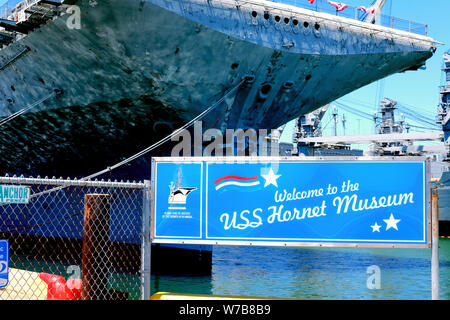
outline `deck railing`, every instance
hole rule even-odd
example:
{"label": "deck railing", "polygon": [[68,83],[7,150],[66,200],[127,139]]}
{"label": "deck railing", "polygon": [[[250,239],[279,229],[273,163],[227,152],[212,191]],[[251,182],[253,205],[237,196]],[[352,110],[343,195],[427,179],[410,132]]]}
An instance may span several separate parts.
{"label": "deck railing", "polygon": [[[288,4],[315,11],[328,13],[347,18],[362,21],[369,15],[362,10],[352,6],[348,5],[348,7],[343,10],[338,12],[335,7],[330,4],[327,0],[315,0],[312,5],[308,0],[269,0],[269,1]],[[403,19],[397,18],[392,16],[380,14],[377,18],[375,24],[395,29],[413,33],[428,36],[428,26],[426,25]]]}

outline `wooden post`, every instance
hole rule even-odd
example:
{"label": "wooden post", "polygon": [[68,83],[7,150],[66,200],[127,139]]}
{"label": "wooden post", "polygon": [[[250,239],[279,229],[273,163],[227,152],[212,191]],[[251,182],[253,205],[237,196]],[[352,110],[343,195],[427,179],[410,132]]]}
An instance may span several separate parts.
{"label": "wooden post", "polygon": [[432,256],[431,260],[432,286],[432,300],[440,300],[439,277],[439,210],[438,195],[439,193],[437,188],[433,188],[432,191]]}
{"label": "wooden post", "polygon": [[108,281],[108,277],[110,265],[109,238],[109,213],[110,205],[109,201],[110,197],[108,194],[86,194],[84,200],[84,223],[83,236],[82,259],[82,283],[81,300],[103,300],[109,298]]}

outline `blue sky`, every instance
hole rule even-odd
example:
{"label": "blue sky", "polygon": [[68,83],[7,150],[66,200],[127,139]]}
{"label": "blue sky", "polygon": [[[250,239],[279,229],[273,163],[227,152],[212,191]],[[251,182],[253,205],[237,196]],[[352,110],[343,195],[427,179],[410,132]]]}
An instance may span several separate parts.
{"label": "blue sky", "polygon": [[[426,70],[410,71],[388,77],[381,81],[370,84],[347,95],[338,100],[350,106],[358,108],[356,104],[364,102],[365,105],[373,105],[373,111],[377,110],[379,102],[383,97],[387,97],[416,110],[420,113],[433,118],[437,115],[436,110],[439,100],[439,87],[444,79],[441,71],[443,53],[449,50],[450,46],[450,0],[387,0],[383,13],[392,16],[428,25],[428,35],[435,40],[445,44],[438,47],[433,57],[426,62]],[[357,116],[353,116],[347,112],[338,108],[338,114],[344,113],[347,119],[346,134],[372,134],[374,130],[373,121],[367,120]],[[341,2],[354,6],[362,5],[369,6],[373,0],[345,0]],[[286,129],[282,137],[282,141],[290,141],[292,122]],[[333,126],[331,122],[324,131],[324,135],[333,135]],[[327,112],[322,123],[326,124],[331,112]],[[342,125],[338,124],[338,135],[342,135]],[[368,108],[362,111],[368,112]]]}

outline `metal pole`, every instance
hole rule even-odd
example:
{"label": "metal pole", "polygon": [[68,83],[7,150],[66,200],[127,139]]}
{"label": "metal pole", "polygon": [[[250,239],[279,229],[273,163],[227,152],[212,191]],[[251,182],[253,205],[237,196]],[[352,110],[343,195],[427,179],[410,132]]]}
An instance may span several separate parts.
{"label": "metal pole", "polygon": [[345,126],[346,121],[345,116],[345,114],[343,114],[342,117],[343,133],[344,137],[346,133],[345,132],[346,127]]}
{"label": "metal pole", "polygon": [[151,252],[150,229],[150,218],[151,196],[151,184],[150,180],[145,180],[144,183],[145,186],[143,190],[143,204],[142,235],[141,258],[141,300],[149,300],[151,292],[150,288],[151,282]]}
{"label": "metal pole", "polygon": [[433,188],[432,191],[432,255],[431,262],[432,284],[432,300],[440,300],[439,277],[439,216],[438,195],[439,193],[437,188]]}

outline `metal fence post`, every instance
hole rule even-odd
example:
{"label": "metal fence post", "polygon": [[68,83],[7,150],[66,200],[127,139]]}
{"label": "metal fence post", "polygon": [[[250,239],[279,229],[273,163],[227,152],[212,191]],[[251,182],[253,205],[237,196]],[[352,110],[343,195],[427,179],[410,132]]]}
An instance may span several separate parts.
{"label": "metal fence post", "polygon": [[109,271],[111,264],[110,257],[111,253],[108,246],[109,242],[110,204],[110,194],[87,194],[83,197],[85,206],[84,213],[83,241],[82,248],[82,281],[81,300],[99,300],[111,298],[108,288],[108,283]]}
{"label": "metal fence post", "polygon": [[150,297],[151,271],[151,252],[150,229],[150,218],[151,196],[151,185],[150,180],[144,180],[143,199],[143,203],[142,236],[141,259],[141,300],[148,300]]}
{"label": "metal fence post", "polygon": [[431,260],[432,286],[432,300],[440,300],[439,277],[439,216],[438,195],[439,193],[437,188],[433,188],[432,191],[432,256]]}

